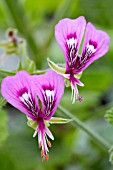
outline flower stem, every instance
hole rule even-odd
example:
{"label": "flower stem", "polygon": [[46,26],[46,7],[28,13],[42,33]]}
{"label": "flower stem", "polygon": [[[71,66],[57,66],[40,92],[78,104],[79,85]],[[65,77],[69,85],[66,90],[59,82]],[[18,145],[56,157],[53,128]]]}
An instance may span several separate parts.
{"label": "flower stem", "polygon": [[58,108],[59,111],[67,115],[69,118],[73,119],[74,122],[76,126],[77,126],[87,133],[94,141],[96,143],[100,146],[102,147],[100,148],[102,148],[107,151],[108,151],[111,146],[107,141],[98,134],[91,129],[91,128],[87,126],[74,115],[68,111],[68,110],[63,107],[64,106],[59,105]]}

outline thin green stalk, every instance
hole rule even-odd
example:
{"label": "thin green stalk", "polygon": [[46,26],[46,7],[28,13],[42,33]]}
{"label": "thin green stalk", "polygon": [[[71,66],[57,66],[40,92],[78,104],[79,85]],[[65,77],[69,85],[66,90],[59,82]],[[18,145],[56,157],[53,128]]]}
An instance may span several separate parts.
{"label": "thin green stalk", "polygon": [[87,133],[93,140],[93,141],[103,148],[104,150],[108,151],[111,146],[107,141],[98,134],[95,132],[89,127],[84,124],[86,123],[84,123],[77,118],[76,116],[71,113],[66,109],[62,106],[60,105],[59,104],[58,109],[59,111],[65,114],[70,118],[72,119],[76,126],[77,126]]}

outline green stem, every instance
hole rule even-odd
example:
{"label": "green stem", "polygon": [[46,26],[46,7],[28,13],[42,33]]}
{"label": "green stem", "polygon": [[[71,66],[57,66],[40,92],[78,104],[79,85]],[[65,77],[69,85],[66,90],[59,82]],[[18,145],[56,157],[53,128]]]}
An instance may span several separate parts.
{"label": "green stem", "polygon": [[111,146],[106,140],[96,133],[89,127],[88,127],[82,122],[74,115],[71,113],[66,109],[60,105],[58,106],[58,110],[65,114],[70,118],[73,119],[74,122],[76,126],[77,126],[87,133],[94,141],[96,143],[100,146],[105,150],[108,151]]}

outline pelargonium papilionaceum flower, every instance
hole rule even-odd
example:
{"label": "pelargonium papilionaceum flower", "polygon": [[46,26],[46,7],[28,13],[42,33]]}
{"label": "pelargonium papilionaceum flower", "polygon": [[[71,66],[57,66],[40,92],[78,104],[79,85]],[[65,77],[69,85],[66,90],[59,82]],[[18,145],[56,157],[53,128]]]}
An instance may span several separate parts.
{"label": "pelargonium papilionaceum flower", "polygon": [[[66,67],[65,72],[64,74],[60,73],[71,82],[72,94],[71,99],[72,97],[72,103],[76,102],[75,101],[75,96],[80,102],[82,99],[82,98],[79,94],[77,87],[77,85],[81,86],[85,86],[84,85],[80,80],[76,78],[76,75],[82,72],[95,60],[96,60],[101,57],[108,51],[109,47],[110,39],[108,35],[104,31],[98,30],[89,22],[86,26],[86,21],[84,17],[82,16],[78,17],[80,18],[74,19],[70,19],[66,18],[59,21],[58,23],[55,27],[55,35],[56,39],[62,50],[63,51],[66,63]],[[79,49],[82,38],[84,34],[84,30],[85,32],[85,33],[83,45],[81,55],[78,54]],[[86,27],[86,31],[85,29]]]}
{"label": "pelargonium papilionaceum flower", "polygon": [[36,75],[32,76],[27,73],[26,71],[22,71],[18,72],[15,76],[9,76],[5,78],[2,82],[1,87],[1,92],[4,98],[12,105],[18,109],[35,122],[37,123],[37,126],[33,136],[34,138],[38,133],[38,141],[39,145],[42,149],[41,151],[42,161],[47,160],[48,160],[49,156],[48,158],[48,147],[51,147],[51,144],[47,137],[47,135],[50,139],[54,140],[54,138],[52,134],[48,128],[45,123],[46,120],[50,120],[52,117],[59,103],[64,92],[64,78],[53,71],[51,70],[42,75]]}

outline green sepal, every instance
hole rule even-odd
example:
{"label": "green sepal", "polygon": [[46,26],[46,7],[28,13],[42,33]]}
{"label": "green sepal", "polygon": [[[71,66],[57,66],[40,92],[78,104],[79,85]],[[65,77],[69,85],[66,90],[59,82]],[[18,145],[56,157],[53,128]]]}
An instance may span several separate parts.
{"label": "green sepal", "polygon": [[28,58],[26,59],[26,63],[27,64],[23,65],[21,59],[19,62],[18,71],[22,70],[26,70],[27,72],[31,74],[35,71],[36,67],[34,61]]}
{"label": "green sepal", "polygon": [[38,125],[39,124],[31,119],[32,118],[27,117],[28,122],[27,120],[27,125],[34,129],[36,129]]}
{"label": "green sepal", "polygon": [[25,70],[29,72],[29,73],[33,73],[36,69],[36,66],[34,61],[28,58],[26,59],[27,63]]}
{"label": "green sepal", "polygon": [[23,68],[21,60],[19,60],[19,63],[17,71],[24,70],[24,68]]}
{"label": "green sepal", "polygon": [[74,74],[74,77],[78,79],[80,79],[82,75],[83,72],[81,72],[77,74]]}
{"label": "green sepal", "polygon": [[112,125],[113,125],[113,107],[107,111],[105,115],[105,119]]}
{"label": "green sepal", "polygon": [[69,79],[65,79],[65,85],[66,87],[70,87],[71,85],[70,80]]}
{"label": "green sepal", "polygon": [[59,74],[65,74],[66,70],[67,69],[63,66],[58,66],[60,65],[56,64],[48,58],[48,60],[47,58],[48,64],[52,70],[53,70]]}
{"label": "green sepal", "polygon": [[[47,127],[51,125],[49,124],[63,124],[68,123],[72,121],[72,119],[67,119],[59,117],[53,117],[49,120],[44,120],[44,123]],[[35,129],[37,128],[38,124],[37,122],[32,120],[31,118],[27,117],[27,125],[32,128]]]}
{"label": "green sepal", "polygon": [[72,121],[72,119],[67,119],[59,117],[51,117],[51,119],[47,121],[51,124],[63,124],[68,123]]}

